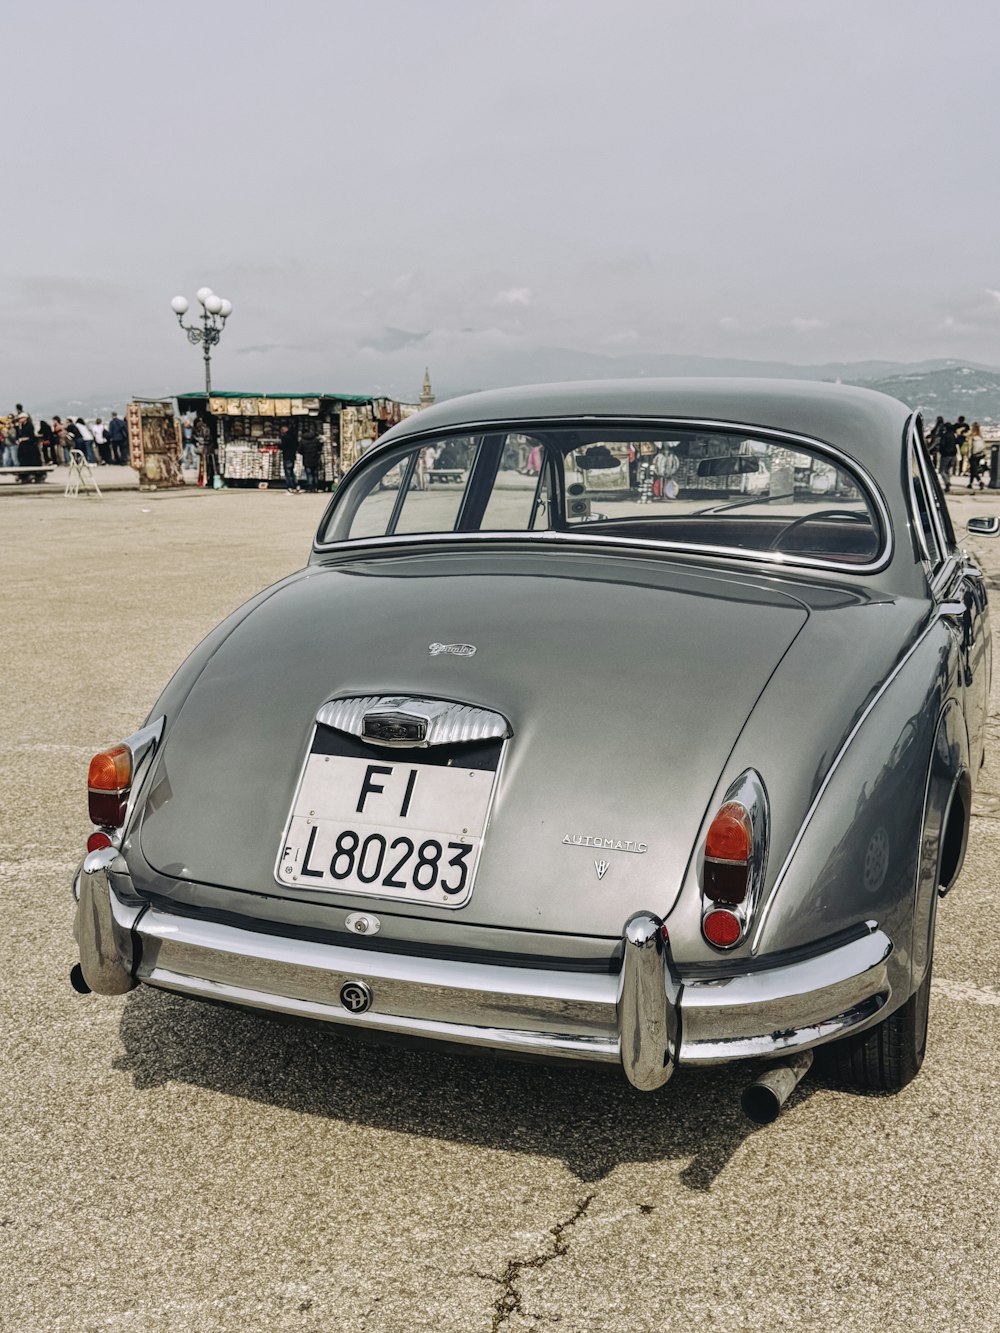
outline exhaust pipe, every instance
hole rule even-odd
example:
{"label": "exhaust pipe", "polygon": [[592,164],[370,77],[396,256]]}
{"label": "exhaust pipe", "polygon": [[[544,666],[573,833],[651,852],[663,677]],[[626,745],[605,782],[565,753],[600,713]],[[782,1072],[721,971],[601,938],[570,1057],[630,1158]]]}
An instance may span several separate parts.
{"label": "exhaust pipe", "polygon": [[775,1120],[788,1097],[813,1065],[813,1050],[807,1050],[772,1065],[744,1090],[741,1099],[742,1110],[751,1121],[760,1125],[771,1123]]}
{"label": "exhaust pipe", "polygon": [[70,975],[70,983],[74,991],[83,995],[91,993],[91,989],[84,977],[81,965],[77,963],[71,968]]}

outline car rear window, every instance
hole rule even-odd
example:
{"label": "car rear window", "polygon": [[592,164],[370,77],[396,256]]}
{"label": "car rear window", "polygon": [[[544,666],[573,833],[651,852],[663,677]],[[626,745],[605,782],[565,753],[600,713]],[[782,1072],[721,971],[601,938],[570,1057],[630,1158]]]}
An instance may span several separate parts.
{"label": "car rear window", "polygon": [[320,542],[357,540],[414,533],[562,531],[631,538],[840,564],[864,565],[877,560],[885,540],[876,505],[859,476],[844,461],[822,450],[777,436],[695,428],[597,426],[591,423],[515,431],[501,430],[421,441],[374,457],[349,477],[324,522]]}

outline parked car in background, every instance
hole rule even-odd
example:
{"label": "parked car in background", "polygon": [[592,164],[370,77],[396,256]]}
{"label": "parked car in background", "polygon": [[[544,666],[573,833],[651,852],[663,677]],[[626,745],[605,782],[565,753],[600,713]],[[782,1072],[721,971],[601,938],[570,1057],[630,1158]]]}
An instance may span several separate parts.
{"label": "parked car in background", "polygon": [[[662,1086],[676,1065],[777,1061],[773,1113],[816,1049],[844,1084],[890,1091],[910,1081],[924,1060],[937,904],[960,874],[983,745],[991,662],[984,577],[960,547],[923,444],[919,417],[893,398],[836,384],[692,380],[532,386],[447,401],[397,425],[349,472],[322,518],[307,567],[256,596],[209,635],[166,686],[139,733],[95,757],[88,776],[94,834],[77,880],[78,988],[119,994],[138,984],[386,1033],[522,1055],[617,1065],[639,1089]],[[420,470],[429,453],[452,460],[458,479],[430,487]]]}

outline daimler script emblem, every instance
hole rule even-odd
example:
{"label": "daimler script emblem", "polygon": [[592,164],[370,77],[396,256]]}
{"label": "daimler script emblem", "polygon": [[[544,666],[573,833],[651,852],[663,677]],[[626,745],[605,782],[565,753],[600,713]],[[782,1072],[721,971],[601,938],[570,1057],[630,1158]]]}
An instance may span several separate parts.
{"label": "daimler script emblem", "polygon": [[462,657],[470,657],[476,654],[477,650],[476,645],[459,643],[451,644],[445,644],[438,642],[429,644],[428,649],[431,655],[447,654]]}

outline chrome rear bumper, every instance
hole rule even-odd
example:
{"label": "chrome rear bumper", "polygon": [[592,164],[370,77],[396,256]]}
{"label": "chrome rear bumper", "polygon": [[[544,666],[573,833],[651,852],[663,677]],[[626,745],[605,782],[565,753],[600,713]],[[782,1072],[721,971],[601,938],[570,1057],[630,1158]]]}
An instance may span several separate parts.
{"label": "chrome rear bumper", "polygon": [[[651,913],[636,913],[623,928],[623,966],[618,974],[551,970],[415,957],[273,935],[123,902],[113,886],[128,880],[124,860],[111,848],[87,856],[77,881],[77,932],[83,976],[97,993],[118,994],[141,982],[184,994],[380,1031],[487,1047],[502,1052],[620,1064],[634,1086],[648,1091],[666,1082],[677,1063],[717,1063],[808,1048],[870,1021],[891,998],[888,963],[892,942],[871,922],[867,934],[807,960],[727,978],[681,980],[660,920]],[[372,998],[365,1012],[352,1012],[340,1001],[341,989],[362,981]]]}

